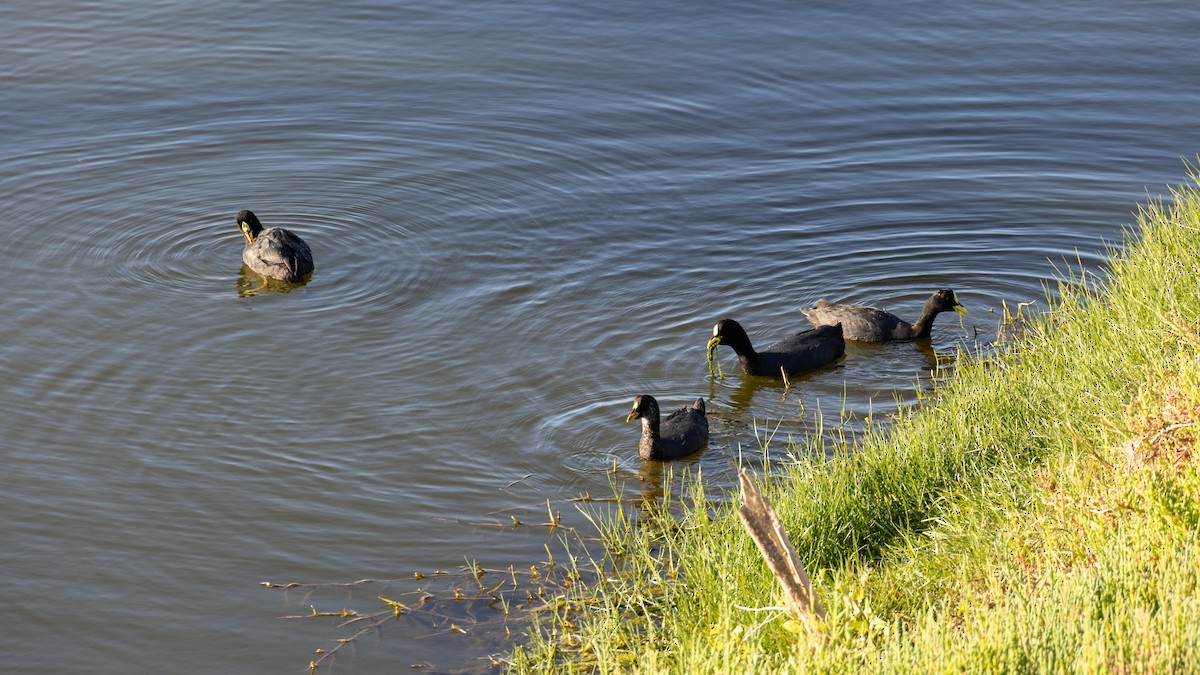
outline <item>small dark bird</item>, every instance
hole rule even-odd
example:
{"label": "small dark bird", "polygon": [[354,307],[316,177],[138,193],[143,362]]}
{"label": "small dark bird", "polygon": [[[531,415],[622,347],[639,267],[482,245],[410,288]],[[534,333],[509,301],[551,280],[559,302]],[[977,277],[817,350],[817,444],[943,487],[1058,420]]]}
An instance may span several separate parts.
{"label": "small dark bird", "polygon": [[667,461],[688,456],[705,447],[708,441],[708,423],[703,399],[697,399],[692,407],[684,407],[660,422],[660,410],[656,400],[652,395],[645,394],[635,397],[632,410],[627,417],[627,422],[640,418],[642,422],[642,433],[639,443],[639,454],[642,459],[656,461]]}
{"label": "small dark bird", "polygon": [[298,283],[315,268],[310,248],[300,237],[282,227],[273,227],[264,229],[255,214],[249,210],[238,211],[236,220],[246,241],[246,246],[242,254],[243,261],[250,269],[265,277],[292,283]]}
{"label": "small dark bird", "polygon": [[712,337],[707,346],[711,363],[713,353],[720,344],[728,345],[736,352],[742,370],[745,374],[781,378],[784,372],[788,375],[816,369],[833,361],[844,354],[845,342],[841,325],[824,326],[802,332],[770,345],[761,351],[755,351],[744,328],[734,319],[723,319],[714,326]]}
{"label": "small dark bird", "polygon": [[929,338],[936,314],[951,310],[965,316],[968,312],[959,302],[954,292],[949,289],[941,289],[934,293],[925,303],[921,314],[914,324],[910,324],[887,312],[873,307],[845,304],[835,304],[819,299],[812,308],[800,310],[817,327],[841,323],[846,339],[863,342],[880,342],[912,340]]}

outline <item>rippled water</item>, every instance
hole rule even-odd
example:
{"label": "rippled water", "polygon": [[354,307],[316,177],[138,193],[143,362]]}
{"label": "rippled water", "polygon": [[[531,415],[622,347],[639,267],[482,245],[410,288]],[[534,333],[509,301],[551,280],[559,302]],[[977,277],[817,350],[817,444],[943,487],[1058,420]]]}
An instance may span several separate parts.
{"label": "rippled water", "polygon": [[[653,393],[669,408],[705,396],[714,415],[712,446],[679,466],[723,483],[738,452],[758,462],[755,429],[782,423],[779,435],[807,433],[816,419],[889,412],[953,350],[992,338],[1000,304],[1038,300],[1065,260],[1098,269],[1140,202],[1185,179],[1184,162],[1200,153],[1200,80],[1193,75],[1200,6],[1179,2],[972,3],[586,3],[44,2],[0,6],[0,267],[3,271],[0,506],[0,669],[13,672],[302,672],[316,649],[345,634],[331,623],[277,620],[280,615],[381,606],[375,596],[427,590],[441,595],[470,580],[457,575],[355,590],[267,590],[259,582],[400,579],[468,565],[526,568],[547,558],[546,500],[572,518],[571,497],[607,494],[611,468],[633,491],[658,489],[657,469],[636,460],[636,429],[623,421],[634,394]],[[709,380],[703,348],[715,320],[734,316],[762,343],[806,327],[798,310],[820,297],[882,305],[908,317],[938,287],[954,287],[971,316],[939,318],[931,345],[852,346],[839,364],[795,381],[793,391],[738,376],[731,353],[723,353],[725,380]],[[465,635],[427,616],[390,624],[335,664],[340,672],[483,669],[510,641],[475,610],[444,610]],[[245,207],[304,236],[318,263],[310,283],[283,293],[242,272],[235,213]]]}

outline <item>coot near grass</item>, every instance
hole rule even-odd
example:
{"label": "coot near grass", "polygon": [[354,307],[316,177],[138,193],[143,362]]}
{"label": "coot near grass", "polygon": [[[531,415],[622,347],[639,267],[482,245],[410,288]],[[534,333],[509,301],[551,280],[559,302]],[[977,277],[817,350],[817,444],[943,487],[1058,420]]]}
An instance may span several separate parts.
{"label": "coot near grass", "polygon": [[730,346],[737,354],[742,371],[747,374],[780,378],[784,373],[790,375],[815,369],[832,362],[844,354],[845,344],[842,327],[838,325],[824,326],[796,334],[768,346],[760,351],[755,350],[744,328],[734,319],[723,319],[714,326],[712,337],[707,346],[710,362],[717,347],[722,344]]}
{"label": "coot near grass", "polygon": [[685,407],[673,413],[664,420],[660,420],[660,410],[656,400],[652,395],[644,394],[634,398],[633,407],[627,418],[627,422],[640,418],[642,422],[642,434],[639,443],[639,454],[644,460],[667,461],[691,455],[706,446],[708,441],[708,423],[703,399],[697,399],[692,407]]}
{"label": "coot near grass", "polygon": [[811,309],[801,310],[814,326],[825,326],[840,323],[846,339],[863,342],[882,342],[911,340],[929,338],[936,314],[952,310],[964,316],[968,313],[959,302],[954,292],[949,289],[941,289],[934,293],[925,303],[921,314],[914,324],[909,324],[893,314],[876,308],[856,305],[830,303],[824,300],[818,300]]}

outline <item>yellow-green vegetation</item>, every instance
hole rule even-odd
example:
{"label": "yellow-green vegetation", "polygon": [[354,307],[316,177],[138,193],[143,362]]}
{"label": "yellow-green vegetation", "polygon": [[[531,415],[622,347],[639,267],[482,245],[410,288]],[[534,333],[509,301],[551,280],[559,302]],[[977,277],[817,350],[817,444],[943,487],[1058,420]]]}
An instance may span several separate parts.
{"label": "yellow-green vegetation", "polygon": [[681,504],[659,506],[635,515],[619,507],[592,514],[605,550],[601,560],[580,556],[580,580],[536,623],[531,643],[509,656],[515,671],[656,672],[1198,672],[1200,661],[1200,455],[1195,446],[1200,411],[1200,190],[1190,186],[1142,209],[1137,230],[1101,278],[1076,271],[1063,281],[1050,311],[1026,323],[1022,332],[992,354],[961,358],[955,375],[920,406],[838,448],[827,461],[819,438],[793,450],[797,463],[774,466],[760,481],[805,563],[829,615],[815,630],[806,629],[778,609],[778,587],[735,514],[736,496],[710,503],[698,478]]}

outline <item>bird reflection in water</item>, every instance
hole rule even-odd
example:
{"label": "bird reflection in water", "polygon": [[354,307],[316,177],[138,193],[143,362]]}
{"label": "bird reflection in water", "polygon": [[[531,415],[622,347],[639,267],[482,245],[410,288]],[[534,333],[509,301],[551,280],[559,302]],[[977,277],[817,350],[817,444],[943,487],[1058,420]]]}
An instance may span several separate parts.
{"label": "bird reflection in water", "polygon": [[305,285],[285,282],[264,277],[243,264],[237,278],[237,292],[240,297],[250,297],[274,293],[289,293],[293,291],[306,289]]}

